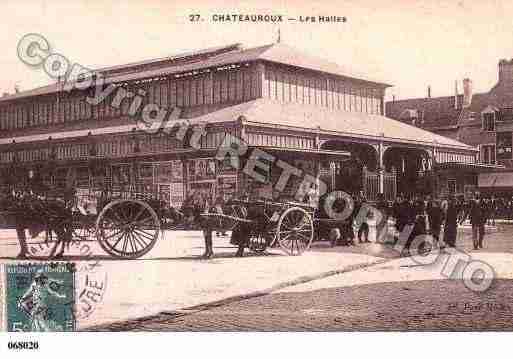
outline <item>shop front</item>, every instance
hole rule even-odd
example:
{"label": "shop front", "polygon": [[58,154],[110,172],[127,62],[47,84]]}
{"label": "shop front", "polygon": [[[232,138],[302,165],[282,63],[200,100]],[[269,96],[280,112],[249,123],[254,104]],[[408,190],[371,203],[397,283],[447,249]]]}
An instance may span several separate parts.
{"label": "shop front", "polygon": [[504,169],[504,166],[482,164],[478,163],[471,164],[465,163],[450,162],[448,163],[441,163],[436,165],[436,174],[435,178],[436,182],[437,194],[442,197],[446,197],[452,195],[459,197],[463,197],[467,199],[473,198],[476,193],[483,193],[494,187],[493,182],[493,178],[491,171],[500,171]]}

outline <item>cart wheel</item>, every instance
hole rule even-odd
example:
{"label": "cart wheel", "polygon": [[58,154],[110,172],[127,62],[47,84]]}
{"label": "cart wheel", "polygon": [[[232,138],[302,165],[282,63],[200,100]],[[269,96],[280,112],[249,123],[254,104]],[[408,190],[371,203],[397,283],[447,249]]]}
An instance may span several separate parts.
{"label": "cart wheel", "polygon": [[289,255],[300,255],[309,248],[313,239],[314,232],[313,223],[311,216],[307,211],[299,207],[290,207],[282,214],[278,222],[276,239],[281,248]]}
{"label": "cart wheel", "polygon": [[111,255],[118,258],[134,259],[142,256],[149,252],[155,244],[158,238],[160,230],[160,221],[154,210],[145,202],[137,200],[121,200],[110,202],[101,212],[97,219],[96,224],[97,237],[102,248]]}

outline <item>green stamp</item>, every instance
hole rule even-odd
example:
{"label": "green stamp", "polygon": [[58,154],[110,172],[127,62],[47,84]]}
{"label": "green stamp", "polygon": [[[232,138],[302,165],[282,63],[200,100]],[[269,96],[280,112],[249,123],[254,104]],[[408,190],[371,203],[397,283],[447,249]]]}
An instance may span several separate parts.
{"label": "green stamp", "polygon": [[76,326],[74,313],[75,291],[75,272],[74,265],[70,263],[46,263],[44,264],[18,264],[6,265],[5,271],[6,317],[7,331],[12,332],[41,332],[74,331]]}

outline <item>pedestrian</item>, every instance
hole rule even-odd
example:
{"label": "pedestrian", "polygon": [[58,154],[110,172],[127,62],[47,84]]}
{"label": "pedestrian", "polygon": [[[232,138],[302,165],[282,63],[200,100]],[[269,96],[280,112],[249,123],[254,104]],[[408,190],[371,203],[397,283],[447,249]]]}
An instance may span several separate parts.
{"label": "pedestrian", "polygon": [[495,222],[497,215],[498,208],[497,204],[498,204],[497,200],[493,194],[490,200],[490,202],[489,217],[491,222],[489,223],[493,226],[497,225],[496,224]]}
{"label": "pedestrian", "polygon": [[376,207],[380,214],[379,218],[377,219],[376,228],[376,240],[380,242],[384,242],[388,233],[389,205],[385,198],[384,193],[379,193],[378,195]]}
{"label": "pedestrian", "polygon": [[446,245],[453,248],[456,246],[457,230],[458,225],[459,221],[459,216],[460,208],[455,199],[453,195],[450,195],[447,201],[447,206],[444,212],[444,218],[445,222],[443,240]]}
{"label": "pedestrian", "polygon": [[408,255],[410,252],[410,248],[411,243],[417,234],[416,232],[417,220],[417,209],[418,202],[416,198],[411,195],[409,199],[404,201],[401,210],[401,215],[405,224],[402,232],[400,236],[407,236],[404,249],[403,254]]}
{"label": "pedestrian", "polygon": [[[414,218],[413,223],[413,229],[410,234],[407,247],[409,248],[411,244],[414,239],[420,236],[425,236],[428,231],[428,223],[426,211],[426,198],[417,197],[414,202],[413,205]],[[419,246],[419,251],[423,251],[426,249],[423,243],[419,243],[423,246]]]}
{"label": "pedestrian", "polygon": [[400,217],[402,203],[403,201],[403,197],[399,194],[396,198],[392,206],[392,216],[395,220],[395,227],[396,231],[398,234],[394,235],[394,244],[397,243],[398,239],[398,235],[403,229],[404,225],[401,221],[401,215]]}
{"label": "pedestrian", "polygon": [[362,207],[366,206],[366,199],[364,193],[361,191],[357,197],[355,202],[354,215],[355,223],[358,230],[357,234],[359,243],[369,242],[369,226],[367,222],[369,213],[371,211],[366,211],[365,208],[362,212]]}
{"label": "pedestrian", "polygon": [[478,194],[475,199],[471,201],[469,210],[467,214],[470,218],[470,222],[472,226],[472,234],[474,250],[479,250],[477,249],[483,248],[483,244],[485,233],[485,225],[487,221],[487,213],[486,206],[483,200],[482,200]]}
{"label": "pedestrian", "polygon": [[437,244],[440,245],[440,236],[442,221],[443,214],[439,202],[436,200],[431,200],[428,205],[427,211],[426,210],[430,227],[430,232],[434,239]]}
{"label": "pedestrian", "polygon": [[[215,211],[219,214],[223,214],[223,209],[225,205],[224,197],[221,192],[216,198],[214,205]],[[226,230],[217,228],[216,235],[216,236],[220,237],[219,236],[225,237],[226,235]]]}
{"label": "pedestrian", "polygon": [[[332,246],[339,245],[354,245],[354,236],[353,223],[355,208],[353,208],[348,217],[340,220],[337,220],[333,227],[329,231],[329,237],[332,243]],[[332,205],[332,208],[335,213],[343,213],[350,204],[344,197],[336,197]]]}
{"label": "pedestrian", "polygon": [[414,211],[412,201],[406,197],[404,197],[399,205],[398,212],[398,221],[399,239],[404,235],[408,236],[413,229],[414,217]]}
{"label": "pedestrian", "polygon": [[201,213],[209,213],[211,209],[211,203],[209,199],[208,193],[200,192],[194,192],[192,200],[192,207],[194,222],[199,223],[203,233],[205,245],[205,251],[202,257],[206,259],[210,259],[214,255],[213,251],[213,247],[212,234],[213,230],[211,225],[208,220],[201,217]]}
{"label": "pedestrian", "polygon": [[508,219],[511,220],[513,219],[513,197],[510,197],[508,201]]}

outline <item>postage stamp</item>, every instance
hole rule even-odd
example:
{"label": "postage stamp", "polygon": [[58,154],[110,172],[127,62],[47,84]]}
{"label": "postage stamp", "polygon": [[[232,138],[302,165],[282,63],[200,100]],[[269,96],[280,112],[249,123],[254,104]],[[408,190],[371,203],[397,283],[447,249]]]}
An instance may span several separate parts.
{"label": "postage stamp", "polygon": [[[75,270],[75,301],[74,312],[77,326],[80,327],[80,323],[91,317],[95,310],[101,306],[107,287],[107,273],[101,261],[97,259],[91,247],[91,243],[83,240],[77,240],[73,239],[69,245],[67,253],[77,260],[73,261]],[[35,258],[48,258],[53,250],[53,243],[37,242],[29,245],[29,254]]]}
{"label": "postage stamp", "polygon": [[5,322],[5,303],[6,293],[5,293],[4,266],[0,264],[0,332],[2,332],[6,331]]}
{"label": "postage stamp", "polygon": [[75,269],[73,263],[57,263],[31,264],[8,264],[5,268],[5,285],[6,329],[10,332],[28,331],[38,332],[74,331],[76,327],[75,318]]}

